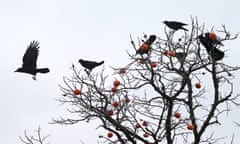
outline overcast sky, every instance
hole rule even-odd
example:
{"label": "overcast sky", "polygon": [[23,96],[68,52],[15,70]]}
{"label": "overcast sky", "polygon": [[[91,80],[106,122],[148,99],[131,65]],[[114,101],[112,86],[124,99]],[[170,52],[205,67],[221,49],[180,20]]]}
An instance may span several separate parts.
{"label": "overcast sky", "polygon": [[[67,115],[64,108],[63,109],[55,99],[61,96],[58,84],[62,84],[62,77],[71,75],[70,65],[73,63],[81,67],[77,62],[79,58],[83,58],[97,60],[105,60],[104,67],[111,73],[110,66],[118,66],[125,65],[128,61],[126,50],[132,50],[130,43],[129,36],[131,33],[134,38],[141,37],[143,33],[161,35],[165,26],[160,21],[167,20],[176,20],[185,22],[190,24],[191,21],[190,16],[197,16],[200,24],[204,22],[209,30],[212,26],[220,29],[222,24],[226,25],[230,32],[235,33],[240,32],[239,7],[240,3],[236,0],[150,0],[0,0],[0,46],[1,50],[0,57],[1,71],[0,80],[1,84],[0,99],[0,143],[7,144],[15,144],[20,143],[18,136],[22,135],[26,128],[30,134],[40,125],[43,129],[43,134],[51,134],[50,140],[52,144],[79,144],[81,140],[87,144],[96,143],[97,136],[102,132],[94,129],[98,126],[96,123],[88,124],[83,122],[79,124],[72,126],[48,125],[52,118]],[[22,57],[28,44],[33,40],[38,40],[40,43],[40,54],[38,60],[38,67],[49,67],[51,72],[45,75],[38,74],[37,81],[32,80],[31,76],[12,72],[22,64]],[[239,112],[239,108],[236,108],[222,124],[226,125],[215,131],[220,134],[224,134],[231,136],[231,131],[237,132],[238,138],[240,141],[239,134],[240,128],[236,128],[231,121],[240,121]],[[240,39],[226,43],[224,49],[227,50],[227,57],[223,60],[234,65],[239,65]],[[235,94],[239,89],[239,72],[235,82]]]}

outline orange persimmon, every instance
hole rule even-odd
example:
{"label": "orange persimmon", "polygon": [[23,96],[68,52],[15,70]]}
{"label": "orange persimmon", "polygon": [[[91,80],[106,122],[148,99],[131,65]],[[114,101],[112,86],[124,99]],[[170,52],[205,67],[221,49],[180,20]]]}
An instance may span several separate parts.
{"label": "orange persimmon", "polygon": [[112,132],[108,132],[107,135],[110,139],[113,135],[113,133]]}
{"label": "orange persimmon", "polygon": [[149,48],[148,44],[145,44],[145,43],[141,45],[140,48],[142,51],[147,51]]}
{"label": "orange persimmon", "polygon": [[81,94],[81,90],[80,89],[76,89],[74,90],[73,91],[74,95],[78,95]]}
{"label": "orange persimmon", "polygon": [[180,118],[181,116],[182,115],[178,112],[175,112],[174,115],[176,118]]}
{"label": "orange persimmon", "polygon": [[110,90],[113,92],[117,92],[118,89],[115,87],[114,87]]}
{"label": "orange persimmon", "polygon": [[209,33],[209,38],[212,40],[216,40],[217,36],[214,32],[210,32],[212,33]]}
{"label": "orange persimmon", "polygon": [[148,122],[147,121],[143,121],[142,125],[146,127],[148,126]]}
{"label": "orange persimmon", "polygon": [[168,56],[175,57],[176,55],[176,53],[172,51],[168,51]]}
{"label": "orange persimmon", "polygon": [[117,87],[121,84],[119,80],[115,80],[113,83],[114,87]]}
{"label": "orange persimmon", "polygon": [[193,130],[194,128],[195,127],[191,124],[188,124],[187,127],[188,130]]}
{"label": "orange persimmon", "polygon": [[127,97],[123,100],[127,103],[131,102],[130,101],[130,98]]}
{"label": "orange persimmon", "polygon": [[108,113],[109,116],[111,116],[115,113],[114,112],[113,110],[109,110]]}
{"label": "orange persimmon", "polygon": [[195,84],[195,87],[199,89],[200,87],[201,89],[201,83],[199,82]]}
{"label": "orange persimmon", "polygon": [[151,62],[151,67],[153,68],[157,67],[157,63],[153,62],[152,64]]}
{"label": "orange persimmon", "polygon": [[135,128],[140,128],[141,126],[138,122],[135,126]]}
{"label": "orange persimmon", "polygon": [[146,132],[145,134],[144,132],[143,137],[147,138],[149,136]]}
{"label": "orange persimmon", "polygon": [[116,101],[115,101],[111,104],[115,107],[118,107],[119,105],[120,104]]}

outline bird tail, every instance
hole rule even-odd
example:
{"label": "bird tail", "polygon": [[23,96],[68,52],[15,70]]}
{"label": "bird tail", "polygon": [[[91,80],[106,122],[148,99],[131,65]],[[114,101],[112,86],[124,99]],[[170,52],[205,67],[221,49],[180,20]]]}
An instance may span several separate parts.
{"label": "bird tail", "polygon": [[183,27],[180,28],[186,31],[187,31],[189,30]]}
{"label": "bird tail", "polygon": [[50,70],[47,68],[41,68],[36,70],[38,71],[36,72],[43,73],[48,73]]}
{"label": "bird tail", "polygon": [[104,61],[102,61],[97,64],[100,65],[104,63]]}
{"label": "bird tail", "polygon": [[224,52],[216,48],[215,48],[213,52],[214,54],[213,53],[213,58],[217,61],[223,59],[224,55],[225,55]]}
{"label": "bird tail", "polygon": [[149,39],[145,42],[146,44],[151,45],[156,39],[156,35],[150,35]]}

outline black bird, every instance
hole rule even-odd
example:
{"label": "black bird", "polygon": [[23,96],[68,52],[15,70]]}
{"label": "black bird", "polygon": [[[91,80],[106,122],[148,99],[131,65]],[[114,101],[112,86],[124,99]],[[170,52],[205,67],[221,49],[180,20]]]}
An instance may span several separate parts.
{"label": "black bird", "polygon": [[39,52],[39,42],[35,41],[32,41],[29,46],[28,46],[26,51],[23,57],[23,62],[22,67],[17,69],[15,72],[19,72],[26,73],[33,75],[33,79],[36,80],[36,74],[39,73],[48,73],[50,71],[49,68],[37,68],[37,60]]}
{"label": "black bird", "polygon": [[224,46],[219,37],[218,37],[215,39],[214,40],[209,37],[210,33],[208,31],[206,34],[205,32],[205,37],[209,39],[209,40],[212,44],[218,46],[216,45]]}
{"label": "black bird", "polygon": [[91,61],[87,60],[79,59],[79,62],[82,66],[90,71],[93,71],[91,70],[98,66],[102,65],[104,62],[104,61],[99,62]]}
{"label": "black bird", "polygon": [[150,35],[149,39],[144,42],[145,44],[152,45],[152,44],[156,39],[156,35]]}
{"label": "black bird", "polygon": [[186,24],[181,22],[173,21],[163,21],[164,25],[165,24],[170,28],[177,31],[177,30],[182,29],[186,31],[189,31],[187,29],[182,26],[188,25]]}
{"label": "black bird", "polygon": [[147,45],[147,48],[145,50],[140,47],[136,52],[136,54],[142,54],[140,55],[147,54],[151,48],[152,43],[156,40],[156,35],[150,35],[149,39],[148,39],[143,43]]}
{"label": "black bird", "polygon": [[224,52],[216,48],[215,43],[213,43],[211,39],[207,36],[203,34],[199,35],[198,37],[201,43],[206,49],[208,53],[213,59],[217,61],[223,59],[224,55],[225,55]]}

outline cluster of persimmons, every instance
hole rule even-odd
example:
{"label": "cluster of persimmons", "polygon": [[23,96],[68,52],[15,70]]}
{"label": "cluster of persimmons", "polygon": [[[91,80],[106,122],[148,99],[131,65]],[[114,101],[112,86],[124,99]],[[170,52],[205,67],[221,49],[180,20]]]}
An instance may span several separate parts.
{"label": "cluster of persimmons", "polygon": [[[113,81],[113,86],[111,90],[114,93],[118,91],[118,87],[122,84],[121,83],[120,81],[116,79],[116,80]],[[146,127],[150,124],[146,121],[143,121],[142,124],[138,123],[135,124],[135,129],[138,129],[142,127]],[[73,94],[76,95],[81,95],[81,90],[76,88],[76,89],[73,90]],[[181,113],[179,112],[174,112],[173,116],[177,119],[181,118]],[[118,101],[113,101],[112,104],[112,106],[116,108],[120,105]],[[194,128],[195,127],[191,124],[187,124],[186,127],[189,130],[193,130]],[[125,68],[121,68],[120,70],[119,68],[119,74],[123,74],[126,73],[126,69]],[[195,85],[196,88],[199,89],[201,88],[201,83],[199,82],[198,81]],[[113,133],[111,131],[107,133],[107,137],[109,138],[113,137]],[[114,114],[114,110],[109,110],[108,113],[109,116],[113,116]],[[125,97],[124,102],[129,103],[131,101],[129,97]],[[143,135],[144,138],[148,138],[149,136],[149,134],[145,133]]]}
{"label": "cluster of persimmons", "polygon": [[[122,83],[117,79],[116,78],[113,82],[112,86],[110,91],[113,93],[117,93],[118,92],[118,88]],[[135,125],[135,129],[138,129],[144,127],[148,127],[150,122],[142,120],[142,123],[136,123]],[[173,51],[163,51],[162,54],[169,57],[176,57],[176,53]],[[143,51],[148,51],[150,47],[150,46],[145,43],[141,45],[140,48]],[[177,119],[183,118],[180,112],[177,111],[173,113],[173,117],[174,117]],[[115,108],[116,108],[120,106],[120,104],[118,101],[114,101],[110,104]],[[126,74],[127,69],[125,68],[120,68],[118,71],[119,74]],[[81,90],[76,88],[76,89],[73,90],[73,94],[76,95],[81,95]],[[194,127],[191,123],[187,123],[189,124],[186,124],[186,129],[191,130],[195,129],[194,128]],[[217,35],[213,32],[211,32],[209,36],[212,40],[216,39]],[[105,135],[109,138],[112,138],[114,135],[114,133],[110,131]],[[195,89],[199,89],[202,87],[200,82],[195,83]],[[158,65],[158,63],[154,62],[150,63],[150,65],[152,68],[156,68]],[[108,113],[109,116],[113,116],[115,114],[114,110],[109,110]],[[125,103],[129,103],[131,101],[129,97],[125,97],[125,99],[123,100]],[[145,63],[145,59],[139,59],[138,62],[139,64],[143,64]],[[142,135],[144,138],[148,138],[149,137],[149,133],[145,133]]]}

